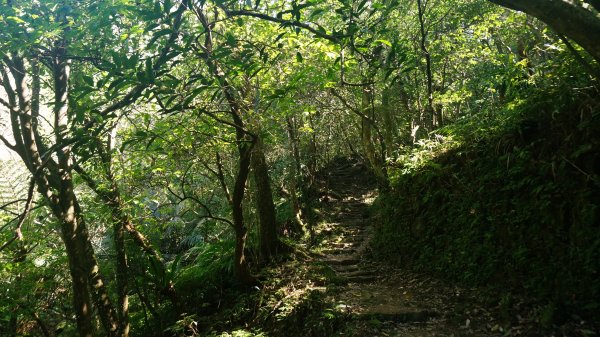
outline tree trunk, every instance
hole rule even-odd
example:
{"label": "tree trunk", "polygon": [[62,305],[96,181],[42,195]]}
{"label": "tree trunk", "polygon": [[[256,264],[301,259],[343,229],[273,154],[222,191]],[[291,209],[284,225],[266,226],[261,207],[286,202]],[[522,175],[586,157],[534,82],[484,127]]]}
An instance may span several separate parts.
{"label": "tree trunk", "polygon": [[245,192],[245,186],[249,175],[250,167],[250,160],[252,148],[251,144],[243,143],[239,143],[238,148],[240,157],[239,162],[238,171],[236,176],[234,189],[232,195],[232,200],[231,204],[233,221],[236,238],[234,261],[234,273],[237,281],[241,284],[245,286],[253,284],[255,280],[250,271],[244,252],[247,236],[247,228],[244,221],[243,214],[243,200]]}
{"label": "tree trunk", "polygon": [[433,79],[431,55],[430,54],[427,47],[427,32],[425,28],[424,7],[421,0],[417,0],[419,25],[420,29],[420,47],[426,62],[426,66],[425,71],[426,75],[427,97],[427,103],[425,111],[426,115],[426,126],[427,132],[432,132],[437,122],[439,122],[439,116],[437,116],[434,109],[433,96]]}
{"label": "tree trunk", "polygon": [[78,315],[78,322],[85,326],[87,332],[89,328],[87,324],[92,324],[91,317],[92,310],[88,303],[90,296],[85,286],[89,286],[91,290],[91,297],[95,305],[107,336],[117,336],[119,321],[110,300],[108,291],[99,272],[99,268],[89,236],[86,224],[81,215],[81,211],[74,193],[67,193],[61,197],[60,207],[61,233],[66,247],[71,275],[73,280],[74,294],[74,300]]}
{"label": "tree trunk", "polygon": [[94,333],[91,302],[90,294],[88,290],[88,278],[83,265],[78,257],[83,256],[85,249],[81,247],[80,240],[75,232],[77,227],[77,222],[73,219],[70,223],[63,219],[61,226],[61,231],[63,242],[64,242],[69,263],[69,269],[72,281],[73,297],[73,302],[78,332],[80,337],[92,337]]}
{"label": "tree trunk", "polygon": [[256,201],[260,224],[259,233],[260,256],[262,261],[269,262],[272,257],[276,255],[279,244],[277,234],[277,224],[270,179],[267,165],[264,153],[262,140],[259,136],[253,148],[252,160],[251,161],[254,180],[256,188]]}
{"label": "tree trunk", "polygon": [[[130,328],[129,317],[129,304],[128,289],[129,269],[125,243],[125,229],[127,225],[131,225],[130,217],[124,212],[124,207],[120,193],[112,169],[112,158],[110,154],[112,146],[112,134],[109,133],[106,149],[100,141],[98,141],[98,152],[102,161],[103,170],[110,187],[103,193],[99,194],[110,208],[113,225],[113,238],[115,246],[116,260],[116,286],[118,298],[117,311],[119,322],[117,333],[118,337],[128,337]],[[90,186],[98,193],[103,192],[99,187]]]}
{"label": "tree trunk", "polygon": [[[369,163],[371,169],[375,175],[380,185],[385,187],[387,179],[383,166],[383,158],[380,159],[375,148],[373,137],[373,129],[376,129],[374,118],[372,103],[373,95],[372,88],[367,86],[362,89],[361,112],[362,112],[361,123],[361,139],[365,155]],[[380,131],[374,130],[378,133]],[[382,144],[384,141],[382,138]]]}
{"label": "tree trunk", "polygon": [[[62,235],[67,249],[74,286],[74,301],[79,315],[78,322],[82,327],[79,333],[89,334],[91,322],[91,307],[88,303],[89,297],[84,288],[89,284],[91,291],[91,296],[96,306],[107,336],[116,336],[119,323],[110,300],[109,294],[99,273],[99,268],[84,219],[74,191],[74,186],[72,176],[73,163],[70,146],[65,146],[58,149],[56,153],[58,170],[58,177],[53,177],[57,182],[58,195],[56,195],[54,213],[61,222]],[[57,144],[62,144],[68,127],[68,96],[71,62],[66,56],[65,40],[58,40],[56,47],[56,55],[53,66],[53,75],[55,95],[54,118],[54,136]]]}
{"label": "tree trunk", "polygon": [[125,248],[124,229],[121,219],[117,218],[116,219],[113,214],[113,231],[117,261],[116,262],[117,271],[116,272],[116,280],[118,299],[118,304],[117,308],[119,317],[119,322],[118,335],[121,337],[128,337],[130,327],[129,322],[129,309],[128,286],[128,261]]}
{"label": "tree trunk", "polygon": [[394,146],[394,135],[397,130],[397,125],[396,120],[394,115],[395,113],[394,107],[391,106],[390,98],[393,94],[392,88],[386,87],[383,91],[381,101],[381,113],[383,117],[383,134],[384,142],[387,144],[388,148]]}
{"label": "tree trunk", "polygon": [[[136,244],[149,256],[153,258],[160,264],[160,268],[164,268],[164,263],[163,259],[159,253],[148,241],[145,236],[136,229],[130,217],[125,210],[125,206],[118,186],[111,168],[111,158],[109,153],[104,147],[102,143],[98,142],[97,147],[98,152],[103,161],[104,171],[104,177],[110,188],[102,188],[81,166],[76,166],[75,169],[80,176],[86,183],[100,198],[110,209],[113,223],[113,228],[116,256],[116,278],[118,299],[119,329],[118,333],[120,337],[127,337],[130,329],[129,316],[129,300],[128,296],[129,282],[129,271],[128,260],[125,248],[125,232],[128,232]],[[178,297],[171,282],[166,288],[155,289],[156,292],[166,295],[176,310],[180,312]],[[108,149],[112,148],[109,144]]]}
{"label": "tree trunk", "polygon": [[582,47],[600,64],[600,20],[594,12],[587,9],[575,2],[560,0],[488,0],[491,2],[509,8],[520,11],[535,17],[545,23],[559,34],[569,37],[576,42]]}
{"label": "tree trunk", "polygon": [[[247,228],[244,222],[243,215],[243,200],[245,193],[245,189],[250,170],[252,149],[255,140],[245,128],[244,122],[241,116],[243,111],[247,111],[242,100],[238,99],[224,72],[220,67],[217,59],[213,57],[213,47],[212,30],[214,26],[210,23],[204,12],[203,8],[194,5],[194,12],[205,30],[203,49],[205,52],[202,57],[213,75],[219,83],[219,87],[225,98],[229,106],[229,114],[233,123],[231,124],[235,129],[238,154],[238,171],[235,178],[234,188],[229,202],[232,210],[232,214],[234,229],[236,236],[236,240],[234,260],[234,273],[238,282],[243,285],[248,285],[253,284],[255,280],[250,271],[244,252],[247,235]],[[225,193],[228,193],[225,185]]]}
{"label": "tree trunk", "polygon": [[[290,193],[290,197],[295,217],[298,225],[297,231],[300,235],[304,230],[304,224],[302,218],[302,213],[300,203],[298,199],[298,181],[301,170],[299,147],[294,118],[289,116],[287,119],[287,132],[290,143],[290,150],[292,159],[292,163],[290,166],[290,172],[288,178]],[[295,227],[292,231],[296,231]]]}
{"label": "tree trunk", "polygon": [[[11,72],[16,88],[11,87],[8,77],[2,66],[3,84],[11,105],[10,114],[12,131],[16,144],[10,146],[21,158],[33,176],[38,190],[59,222],[68,258],[73,290],[73,303],[79,336],[94,336],[93,309],[91,303],[94,302],[107,336],[114,336],[118,320],[115,315],[105,286],[99,273],[99,269],[86,226],[74,190],[72,175],[72,160],[69,146],[57,147],[56,156],[43,160],[40,151],[47,149],[37,128],[38,109],[37,104],[38,98],[31,95],[39,95],[37,75],[34,68],[33,94],[29,87],[24,59],[16,56],[11,59],[5,56],[2,61]],[[65,41],[59,41],[55,47],[55,57],[51,64],[54,94],[54,136],[56,144],[62,144],[67,130],[68,94],[70,70],[70,62],[66,57]]]}

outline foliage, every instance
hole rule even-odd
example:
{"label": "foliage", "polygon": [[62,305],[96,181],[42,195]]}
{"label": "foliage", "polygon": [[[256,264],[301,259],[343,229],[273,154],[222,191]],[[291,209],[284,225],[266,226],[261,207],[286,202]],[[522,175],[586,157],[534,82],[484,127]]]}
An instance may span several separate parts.
{"label": "foliage", "polygon": [[[368,0],[252,1],[122,0],[104,1],[5,1],[0,6],[0,144],[20,155],[21,164],[0,161],[0,308],[0,334],[76,334],[77,316],[88,312],[89,331],[112,310],[118,324],[131,321],[131,335],[197,335],[215,329],[223,336],[332,335],[341,319],[310,282],[333,277],[331,270],[288,260],[304,255],[298,247],[314,244],[320,234],[315,232],[317,205],[330,196],[319,194],[319,174],[349,155],[367,159],[384,192],[379,202],[383,221],[378,233],[378,255],[397,256],[410,264],[474,284],[502,278],[517,291],[528,291],[548,302],[541,314],[547,322],[562,304],[594,312],[599,304],[585,299],[597,296],[598,248],[598,184],[596,75],[598,64],[567,36],[559,35],[534,18],[476,0],[428,1]],[[267,270],[259,257],[261,218],[258,182],[239,177],[246,159],[243,152],[261,142],[276,209],[277,235],[301,253],[273,260]],[[82,244],[87,261],[98,260],[88,275],[102,275],[102,282],[69,275],[81,270],[74,261],[83,256],[67,249],[69,239],[87,237]],[[261,291],[235,281],[236,255],[242,256],[262,285]],[[94,303],[76,308],[77,292],[106,288]],[[88,226],[80,235],[65,235],[66,221],[75,218]],[[24,210],[29,179],[37,181],[31,209]],[[553,256],[555,265],[542,264],[544,256]],[[119,326],[121,337],[126,337],[128,328]]]}
{"label": "foliage", "polygon": [[598,121],[598,100],[586,98],[588,93],[575,93],[563,88],[555,90],[552,101],[545,100],[549,88],[543,88],[502,113],[507,115],[494,125],[487,125],[488,135],[483,135],[478,119],[446,128],[445,133],[462,136],[459,143],[442,143],[430,149],[419,147],[399,159],[392,171],[394,189],[380,198],[378,204],[381,220],[374,246],[378,254],[419,270],[433,271],[439,275],[472,284],[488,284],[494,287],[508,287],[512,292],[526,293],[542,302],[551,303],[555,312],[573,311],[591,316],[598,312],[598,263],[600,255],[597,195],[600,187],[596,168],[599,156]]}
{"label": "foliage", "polygon": [[[304,261],[288,261],[262,271],[260,277],[263,281],[260,288],[256,287],[247,290],[231,288],[224,280],[217,287],[211,287],[200,279],[197,287],[191,287],[190,290],[206,289],[205,293],[194,292],[189,295],[195,299],[197,316],[184,316],[169,329],[182,331],[186,330],[184,322],[194,321],[199,335],[220,336],[286,336],[300,334],[310,336],[321,336],[330,335],[339,328],[343,318],[330,301],[325,299],[326,294],[314,285],[323,283],[323,269],[321,265],[308,264]],[[195,303],[189,303],[188,307],[192,308]],[[215,302],[219,302],[219,308],[215,307]],[[186,283],[178,283],[179,288]]]}

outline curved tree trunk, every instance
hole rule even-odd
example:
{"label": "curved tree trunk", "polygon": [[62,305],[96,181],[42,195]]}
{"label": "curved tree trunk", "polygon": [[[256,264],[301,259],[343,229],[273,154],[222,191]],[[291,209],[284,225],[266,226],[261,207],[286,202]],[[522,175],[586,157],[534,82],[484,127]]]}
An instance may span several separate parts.
{"label": "curved tree trunk", "polygon": [[[4,56],[0,68],[2,79],[2,85],[9,97],[10,117],[15,144],[6,144],[19,155],[32,175],[38,190],[60,224],[62,238],[64,242],[69,263],[73,292],[73,302],[78,332],[80,336],[91,337],[95,334],[92,303],[94,303],[101,321],[106,331],[105,336],[114,336],[118,325],[118,319],[110,302],[108,291],[100,275],[97,261],[75,192],[72,174],[73,162],[69,146],[59,147],[56,151],[56,157],[43,158],[42,155],[47,149],[37,128],[38,109],[39,81],[36,68],[27,69],[26,59],[19,56]],[[55,144],[62,144],[67,130],[68,95],[70,70],[70,62],[66,57],[65,41],[58,41],[55,50],[55,56],[51,65],[54,94],[55,92],[53,112]],[[30,87],[26,76],[32,70],[34,78]],[[15,85],[12,87],[7,70],[10,70]]]}
{"label": "curved tree trunk", "polygon": [[[383,187],[387,185],[387,177],[384,166],[384,162],[385,151],[383,151],[378,155],[373,137],[373,131],[375,131],[378,136],[381,135],[375,123],[374,114],[372,103],[373,97],[373,87],[365,87],[362,89],[361,110],[361,140],[364,152],[370,167],[377,179],[379,185]],[[381,143],[379,143],[385,147],[385,141],[380,138]]]}
{"label": "curved tree trunk", "polygon": [[[91,315],[91,307],[86,303],[78,303],[80,295],[88,302],[87,295],[82,288],[85,284],[84,279],[86,278],[91,291],[91,296],[105,330],[107,336],[116,336],[119,324],[106,287],[99,273],[99,266],[90,239],[86,224],[83,218],[81,209],[74,191],[74,184],[72,175],[73,163],[71,148],[67,146],[59,148],[56,152],[58,170],[53,178],[56,192],[55,198],[50,200],[55,215],[61,222],[61,230],[69,259],[69,263],[74,286],[74,302],[78,307],[78,313],[87,321],[80,324],[88,325],[88,315]],[[55,95],[54,110],[54,136],[57,144],[62,144],[68,127],[68,105],[70,70],[71,61],[67,59],[66,42],[60,39],[56,47],[56,56],[52,65]],[[89,327],[86,326],[85,335],[89,334]]]}
{"label": "curved tree trunk", "polygon": [[[569,37],[576,42],[582,47],[600,64],[600,20],[596,14],[592,11],[583,7],[575,2],[560,0],[488,0],[491,2],[515,10],[521,11],[537,18],[545,23],[559,34]],[[596,1],[586,1],[592,4],[595,8],[600,7]]]}

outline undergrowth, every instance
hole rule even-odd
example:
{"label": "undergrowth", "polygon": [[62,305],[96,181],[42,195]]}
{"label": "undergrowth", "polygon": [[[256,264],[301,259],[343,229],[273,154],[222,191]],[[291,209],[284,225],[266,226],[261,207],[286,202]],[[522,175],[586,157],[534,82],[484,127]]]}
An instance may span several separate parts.
{"label": "undergrowth", "polygon": [[508,293],[524,294],[542,304],[550,313],[545,313],[547,324],[559,324],[566,315],[574,313],[586,317],[600,317],[600,103],[595,93],[560,92],[558,88],[556,92],[539,92],[509,104],[494,116],[466,118],[440,131],[442,141],[425,142],[407,152],[389,166],[393,189],[382,194],[376,204],[380,220],[373,246],[376,255],[410,267],[471,285],[489,285],[495,289],[499,300]]}
{"label": "undergrowth", "polygon": [[187,295],[184,307],[188,309],[160,335],[165,336],[255,337],[302,336],[332,336],[338,329],[343,319],[342,315],[326,297],[328,289],[327,285],[332,283],[335,276],[326,265],[306,260],[307,256],[298,246],[287,260],[264,268],[257,276],[260,281],[260,286],[244,288],[234,285],[228,261],[215,258],[224,255],[218,249],[229,249],[229,247],[216,248],[200,251],[193,264],[180,272],[175,283],[178,293]]}

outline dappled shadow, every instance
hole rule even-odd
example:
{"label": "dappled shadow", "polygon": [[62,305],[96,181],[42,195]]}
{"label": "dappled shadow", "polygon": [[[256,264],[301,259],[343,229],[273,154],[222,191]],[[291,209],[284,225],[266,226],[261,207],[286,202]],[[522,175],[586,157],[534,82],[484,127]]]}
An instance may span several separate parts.
{"label": "dappled shadow", "polygon": [[486,311],[480,309],[476,319],[462,316],[464,305],[456,305],[465,300],[464,291],[453,288],[437,280],[403,270],[371,258],[369,243],[373,233],[373,220],[369,208],[377,195],[374,181],[362,162],[351,159],[338,159],[329,165],[322,174],[324,190],[319,208],[321,222],[316,230],[320,240],[314,250],[335,276],[327,286],[327,299],[335,308],[338,316],[348,318],[342,330],[345,336],[451,336],[457,332],[462,336],[501,336],[500,329],[493,330],[495,324]]}

